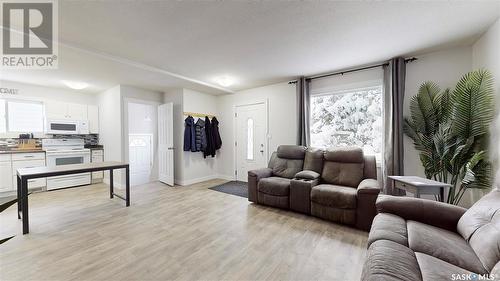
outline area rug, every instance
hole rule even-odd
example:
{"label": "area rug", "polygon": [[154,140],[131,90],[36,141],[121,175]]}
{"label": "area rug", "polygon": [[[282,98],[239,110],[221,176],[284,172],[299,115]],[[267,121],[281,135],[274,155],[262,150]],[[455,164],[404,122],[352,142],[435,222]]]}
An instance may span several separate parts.
{"label": "area rug", "polygon": [[248,189],[247,184],[246,182],[236,181],[231,181],[220,185],[209,188],[209,189],[225,193],[242,197],[247,198],[248,198]]}

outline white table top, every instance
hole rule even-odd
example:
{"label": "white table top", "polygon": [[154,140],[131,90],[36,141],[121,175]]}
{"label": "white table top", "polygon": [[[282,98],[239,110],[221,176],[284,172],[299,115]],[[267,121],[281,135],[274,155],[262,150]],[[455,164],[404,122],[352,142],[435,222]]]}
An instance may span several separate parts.
{"label": "white table top", "polygon": [[23,176],[30,176],[41,175],[51,173],[58,173],[62,172],[73,173],[84,172],[89,169],[100,169],[124,167],[129,164],[125,162],[111,161],[107,161],[105,162],[99,162],[79,164],[64,165],[51,167],[41,167],[25,168],[21,168],[17,169],[17,175],[22,177]]}
{"label": "white table top", "polygon": [[416,176],[388,176],[390,179],[404,183],[410,185],[417,187],[451,187],[451,185],[447,183],[444,183],[437,181]]}

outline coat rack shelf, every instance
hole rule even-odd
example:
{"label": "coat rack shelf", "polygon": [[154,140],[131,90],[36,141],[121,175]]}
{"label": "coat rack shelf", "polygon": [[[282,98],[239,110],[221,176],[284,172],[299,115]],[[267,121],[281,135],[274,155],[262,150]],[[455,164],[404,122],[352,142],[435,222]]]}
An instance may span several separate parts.
{"label": "coat rack shelf", "polygon": [[216,116],[214,115],[202,113],[188,112],[183,112],[184,115],[187,116],[197,117],[202,118],[206,116],[210,118],[212,118]]}

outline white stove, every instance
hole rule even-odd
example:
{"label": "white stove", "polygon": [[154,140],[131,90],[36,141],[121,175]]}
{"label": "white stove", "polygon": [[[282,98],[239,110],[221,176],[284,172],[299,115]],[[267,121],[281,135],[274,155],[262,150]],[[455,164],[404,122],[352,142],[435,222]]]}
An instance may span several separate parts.
{"label": "white stove", "polygon": [[[46,152],[47,166],[50,167],[64,165],[75,164],[90,163],[90,149],[84,148],[84,139],[42,139],[42,147]],[[47,190],[62,188],[81,185],[88,185],[91,181],[91,173],[82,173],[73,175],[50,177],[47,178]]]}

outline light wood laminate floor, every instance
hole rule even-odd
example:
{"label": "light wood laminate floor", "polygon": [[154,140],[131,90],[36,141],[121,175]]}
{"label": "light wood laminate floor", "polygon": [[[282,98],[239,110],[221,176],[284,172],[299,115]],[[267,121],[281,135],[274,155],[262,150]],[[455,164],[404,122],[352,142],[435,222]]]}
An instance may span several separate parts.
{"label": "light wood laminate floor", "polygon": [[0,239],[14,233],[16,237],[0,246],[0,280],[159,280],[176,279],[191,280],[195,279],[256,280],[359,280],[366,251],[367,233],[304,215],[249,203],[247,199],[210,190],[207,188],[225,181],[214,180],[183,187],[171,187],[158,183],[154,183],[131,188],[131,206],[126,208],[123,201],[117,198],[110,200],[107,186],[102,184],[35,194],[30,195],[30,234],[22,236],[21,221],[17,219],[15,205],[0,214]]}

